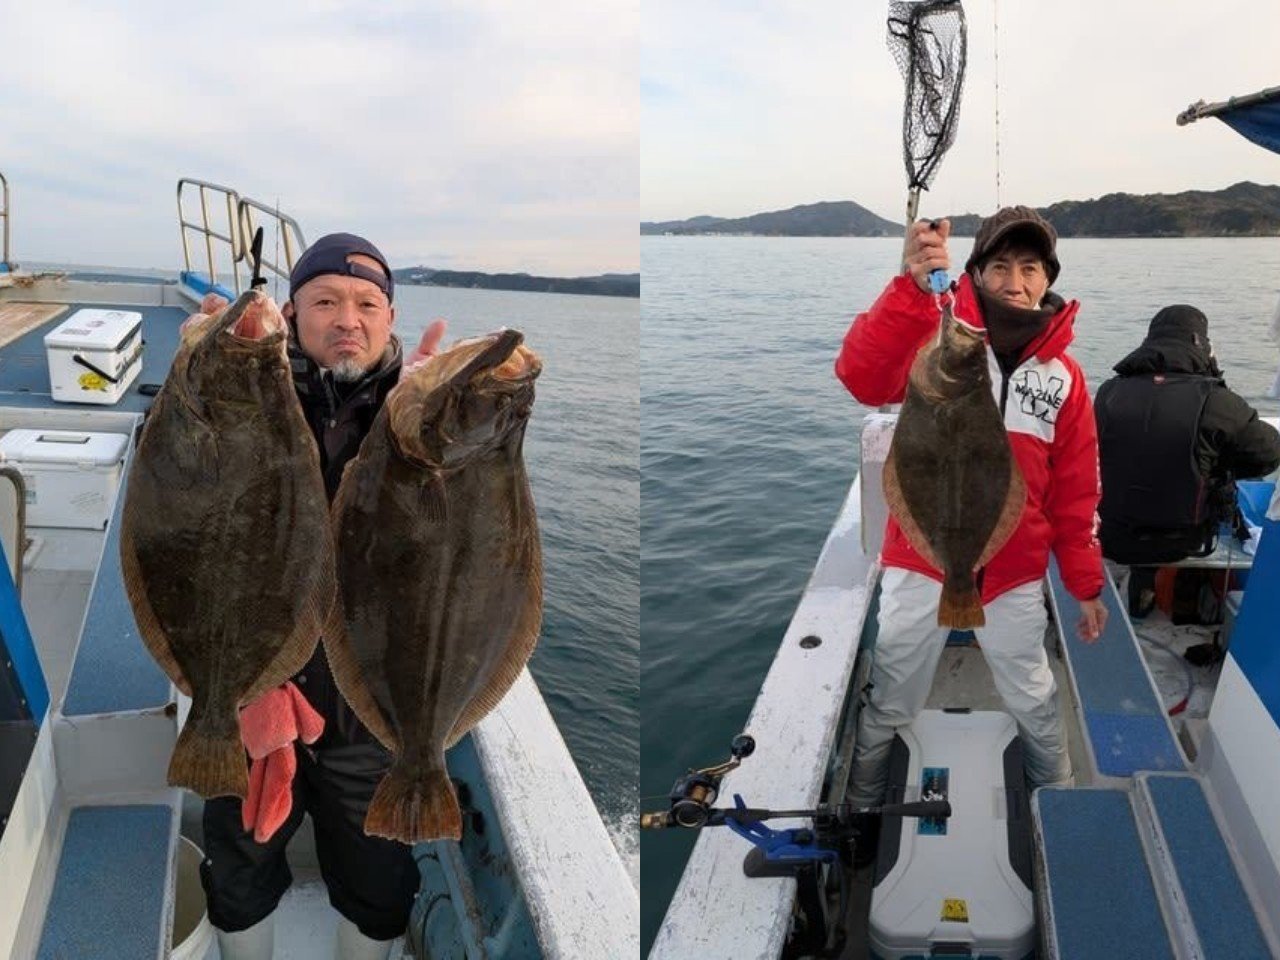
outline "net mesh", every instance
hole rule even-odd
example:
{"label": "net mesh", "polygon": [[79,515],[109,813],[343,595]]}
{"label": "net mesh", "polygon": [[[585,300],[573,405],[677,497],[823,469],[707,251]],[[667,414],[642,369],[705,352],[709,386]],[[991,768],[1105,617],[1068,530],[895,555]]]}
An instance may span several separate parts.
{"label": "net mesh", "polygon": [[904,158],[911,190],[927,189],[942,157],[955,139],[966,60],[966,24],[960,0],[890,0],[888,23],[888,46],[906,83],[903,131]]}

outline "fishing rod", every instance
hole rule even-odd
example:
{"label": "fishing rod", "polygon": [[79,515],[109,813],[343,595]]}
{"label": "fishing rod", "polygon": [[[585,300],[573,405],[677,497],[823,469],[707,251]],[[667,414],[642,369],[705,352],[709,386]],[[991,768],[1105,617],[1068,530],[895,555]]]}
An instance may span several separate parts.
{"label": "fishing rod", "polygon": [[748,807],[738,794],[734,795],[735,807],[717,808],[713,806],[719,795],[722,778],[755,751],[755,740],[748,734],[739,734],[731,743],[729,760],[704,768],[690,771],[676,780],[670,793],[668,811],[641,813],[641,827],[647,829],[679,827],[690,829],[718,826],[744,826],[770,819],[795,819],[802,818],[843,823],[860,814],[945,819],[951,815],[949,802],[934,800],[860,807],[849,804],[823,805],[813,808],[778,810]]}
{"label": "fishing rod", "polygon": [[[744,733],[733,738],[728,761],[691,771],[677,778],[670,792],[668,810],[640,814],[640,826],[645,829],[727,827],[753,845],[743,862],[743,873],[750,878],[793,877],[797,882],[798,921],[783,957],[836,957],[842,952],[847,936],[844,921],[848,906],[847,871],[853,867],[856,844],[868,817],[881,816],[912,817],[936,821],[949,819],[952,810],[947,800],[928,800],[860,807],[849,804],[821,804],[814,808],[776,810],[748,807],[740,794],[733,794],[733,807],[715,807],[724,777],[755,751],[755,739]],[[763,823],[770,819],[811,819],[811,828],[772,829]],[[834,921],[830,919],[822,891],[824,878],[838,889]]]}

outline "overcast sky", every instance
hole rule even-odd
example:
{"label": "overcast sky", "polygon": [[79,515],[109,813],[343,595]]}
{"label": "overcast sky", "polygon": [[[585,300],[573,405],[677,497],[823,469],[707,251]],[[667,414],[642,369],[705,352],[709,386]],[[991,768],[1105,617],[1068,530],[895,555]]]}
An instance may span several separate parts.
{"label": "overcast sky", "polygon": [[0,60],[0,169],[11,185],[13,259],[172,268],[182,265],[174,186],[184,176],[222,183],[295,216],[309,241],[335,229],[362,233],[379,245],[395,266],[417,265],[569,275],[638,270],[638,0],[508,2],[403,0],[101,4],[68,0],[4,4]]}
{"label": "overcast sky", "polygon": [[[921,205],[921,214],[989,213],[996,208],[996,31],[998,27],[1000,202],[1039,205],[1120,191],[1139,193],[1221,188],[1242,180],[1280,184],[1280,158],[1243,139],[1216,119],[1178,128],[1174,117],[1195,100],[1215,101],[1280,84],[1280,4],[1273,0],[1149,0],[964,0],[968,26],[968,72],[956,139]],[[906,181],[901,142],[903,83],[885,43],[887,4],[884,0],[831,0],[747,5],[735,0],[641,0],[642,219],[679,219],[704,214],[735,217],[817,201],[852,199],[894,222],[905,218]]]}

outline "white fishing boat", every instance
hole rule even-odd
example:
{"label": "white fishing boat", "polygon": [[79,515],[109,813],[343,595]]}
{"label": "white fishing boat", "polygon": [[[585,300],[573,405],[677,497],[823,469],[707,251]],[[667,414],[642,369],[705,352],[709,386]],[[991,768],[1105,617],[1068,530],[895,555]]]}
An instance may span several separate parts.
{"label": "white fishing boat", "polygon": [[[199,844],[200,800],[165,783],[167,764],[188,704],[145,652],[124,593],[118,559],[120,492],[141,423],[176,350],[178,327],[209,289],[233,298],[246,283],[247,239],[260,223],[269,231],[263,268],[284,278],[306,242],[295,220],[230,188],[196,180],[179,180],[177,194],[185,269],[177,280],[23,271],[10,256],[10,183],[0,174],[0,453],[0,538],[6,560],[0,581],[0,957],[16,960],[139,960],[214,957],[189,838]],[[498,708],[448,754],[464,807],[463,839],[415,846],[423,883],[400,951],[408,958],[631,958],[638,953],[638,894],[533,679],[526,670]],[[330,957],[335,919],[320,882],[308,825],[289,846],[295,885],[277,912],[276,957]]]}
{"label": "white fishing boat", "polygon": [[[779,818],[768,826],[810,832],[748,840],[720,826],[702,828],[652,948],[650,960],[828,957],[912,960],[927,958],[1184,958],[1280,956],[1280,689],[1280,498],[1273,481],[1250,492],[1262,504],[1256,553],[1225,535],[1213,555],[1190,563],[1215,569],[1249,569],[1243,592],[1229,597],[1223,625],[1176,626],[1160,611],[1134,622],[1112,581],[1103,590],[1109,617],[1101,641],[1087,646],[1075,634],[1075,607],[1053,566],[1043,585],[1052,616],[1044,640],[1054,670],[1075,773],[1074,786],[1026,792],[1014,722],[1004,713],[978,649],[955,634],[938,669],[926,709],[895,743],[889,801],[947,799],[952,815],[944,821],[885,816],[876,862],[856,869],[837,818]],[[861,465],[746,722],[754,753],[679,781],[671,814],[718,824],[736,796],[755,811],[835,810],[847,802],[860,691],[867,683],[876,645],[880,542],[888,515],[880,480],[897,414],[868,414],[861,435]],[[1280,152],[1280,89],[1195,111],[1267,127],[1268,148]],[[1179,654],[1217,635],[1227,651],[1219,664],[1192,669]],[[754,878],[743,872],[750,852]]]}

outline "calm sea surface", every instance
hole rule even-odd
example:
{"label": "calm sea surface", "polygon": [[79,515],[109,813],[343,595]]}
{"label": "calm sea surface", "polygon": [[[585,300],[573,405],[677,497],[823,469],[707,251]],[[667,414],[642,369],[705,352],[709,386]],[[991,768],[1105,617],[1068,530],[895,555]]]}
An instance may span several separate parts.
{"label": "calm sea surface", "polygon": [[[897,266],[902,241],[881,239],[721,238],[642,237],[641,414],[641,809],[662,809],[676,774],[726,758],[731,737],[740,731],[855,472],[863,410],[834,379],[834,357],[854,314],[870,305]],[[1082,302],[1073,349],[1094,391],[1116,361],[1140,342],[1151,317],[1163,304],[1190,303],[1203,310],[1228,384],[1267,415],[1277,415],[1277,401],[1265,399],[1280,356],[1266,334],[1280,287],[1280,239],[1189,240],[1063,240],[1058,248],[1063,269],[1055,290]],[[642,837],[642,941],[647,952],[677,883],[694,834],[666,831]],[[952,260],[962,265],[972,241],[956,240]]]}

